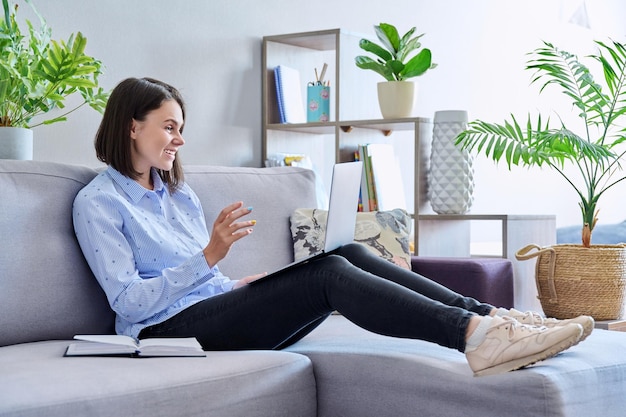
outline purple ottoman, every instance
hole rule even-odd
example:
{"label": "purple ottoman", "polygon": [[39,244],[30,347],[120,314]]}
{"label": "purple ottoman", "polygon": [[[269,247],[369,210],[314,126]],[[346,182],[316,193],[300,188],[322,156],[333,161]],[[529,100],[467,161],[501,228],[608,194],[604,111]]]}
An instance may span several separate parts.
{"label": "purple ottoman", "polygon": [[496,307],[512,308],[514,303],[513,286],[513,268],[510,260],[501,258],[459,258],[412,256],[412,270],[417,273],[433,280],[459,293],[476,299],[482,302],[488,303]]}

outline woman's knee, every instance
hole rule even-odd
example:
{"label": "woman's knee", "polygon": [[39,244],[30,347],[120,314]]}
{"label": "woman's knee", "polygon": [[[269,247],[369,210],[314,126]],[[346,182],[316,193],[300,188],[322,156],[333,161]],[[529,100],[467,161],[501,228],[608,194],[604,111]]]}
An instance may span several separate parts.
{"label": "woman's knee", "polygon": [[320,260],[322,264],[326,267],[331,270],[336,270],[341,268],[350,267],[354,266],[341,254],[332,254],[324,257]]}
{"label": "woman's knee", "polygon": [[316,276],[321,275],[331,279],[337,279],[344,280],[346,277],[350,279],[358,277],[365,271],[357,265],[354,264],[351,260],[339,253],[340,254],[332,254],[324,257],[314,263],[312,267],[316,270]]}
{"label": "woman's knee", "polygon": [[369,251],[364,245],[357,243],[351,243],[344,245],[340,248],[339,253],[340,255],[348,258],[353,257],[362,257],[370,255]]}

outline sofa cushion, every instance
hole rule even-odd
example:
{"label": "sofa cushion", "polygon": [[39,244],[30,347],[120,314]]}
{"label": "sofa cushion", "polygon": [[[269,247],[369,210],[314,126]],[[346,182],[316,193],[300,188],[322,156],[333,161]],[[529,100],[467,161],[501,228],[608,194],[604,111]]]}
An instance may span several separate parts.
{"label": "sofa cushion", "polygon": [[548,416],[591,416],[622,417],[626,408],[626,354],[626,333],[596,329],[586,340],[554,357],[521,370],[492,376],[474,377],[463,353],[423,341],[381,336],[364,330],[351,323],[343,316],[333,315],[310,334],[287,350],[308,355],[313,362],[318,389],[318,417],[349,416],[371,417],[388,416],[460,416],[471,415],[489,417]]}
{"label": "sofa cushion", "polygon": [[75,194],[97,174],[94,170],[84,167],[44,162],[0,160],[0,189],[2,193],[0,200],[0,296],[0,346],[24,342],[51,339],[67,339],[78,333],[109,333],[113,332],[114,316],[103,293],[85,260],[75,237],[72,221],[72,205]]}
{"label": "sofa cushion", "polygon": [[132,358],[110,357],[62,357],[70,341],[51,341],[3,347],[0,351],[0,415],[39,416],[181,416],[302,416],[311,417],[316,415],[316,390],[312,367],[307,357],[287,352],[267,351],[207,352],[207,358]]}
{"label": "sofa cushion", "polygon": [[227,205],[237,201],[243,201],[244,206],[253,206],[253,211],[247,218],[257,220],[253,233],[233,245],[227,257],[218,263],[222,272],[233,279],[268,271],[272,271],[293,261],[293,251],[289,226],[289,216],[297,207],[316,207],[316,189],[314,172],[305,168],[293,167],[255,168],[204,166],[185,166],[186,181],[197,194],[203,206],[208,228],[212,229],[213,222],[221,210]]}
{"label": "sofa cushion", "polygon": [[[355,241],[365,246],[373,253],[407,269],[411,269],[411,256],[409,250],[409,237],[411,225],[411,218],[405,210],[395,209],[390,211],[370,212],[357,212],[355,235]],[[290,218],[291,234],[293,241],[294,256],[296,261],[323,250],[327,218],[327,210],[307,208],[299,208],[293,212]]]}

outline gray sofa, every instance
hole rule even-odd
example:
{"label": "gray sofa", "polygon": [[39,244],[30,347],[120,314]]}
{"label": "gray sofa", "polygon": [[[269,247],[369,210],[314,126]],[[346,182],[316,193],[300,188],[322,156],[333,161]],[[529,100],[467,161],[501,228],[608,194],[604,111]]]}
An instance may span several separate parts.
{"label": "gray sofa", "polygon": [[[333,315],[304,340],[283,351],[207,352],[207,358],[176,358],[62,357],[74,334],[112,333],[114,316],[83,258],[72,231],[71,206],[75,193],[97,173],[89,168],[43,162],[0,160],[0,416],[197,416],[468,416],[623,416],[626,403],[626,333],[596,330],[585,342],[552,359],[513,373],[479,378],[473,377],[462,353],[424,342],[379,336],[357,328],[340,315]],[[188,181],[202,200],[210,226],[214,213],[237,198],[254,207],[258,222],[254,233],[240,242],[220,267],[234,278],[281,265],[293,259],[288,217],[295,208],[316,206],[314,177],[310,171],[296,168],[271,168],[186,167]]]}

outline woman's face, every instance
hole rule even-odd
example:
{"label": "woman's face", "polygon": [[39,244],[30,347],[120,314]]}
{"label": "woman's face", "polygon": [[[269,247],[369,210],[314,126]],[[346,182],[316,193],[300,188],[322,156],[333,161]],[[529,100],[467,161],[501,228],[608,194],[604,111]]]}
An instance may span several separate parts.
{"label": "woman's face", "polygon": [[171,170],[178,150],[185,142],[181,134],[184,121],[181,108],[175,100],[168,100],[163,102],[159,108],[149,112],[143,121],[133,120],[130,135],[132,140],[131,147],[131,153],[134,170],[148,176],[152,167],[166,171]]}

